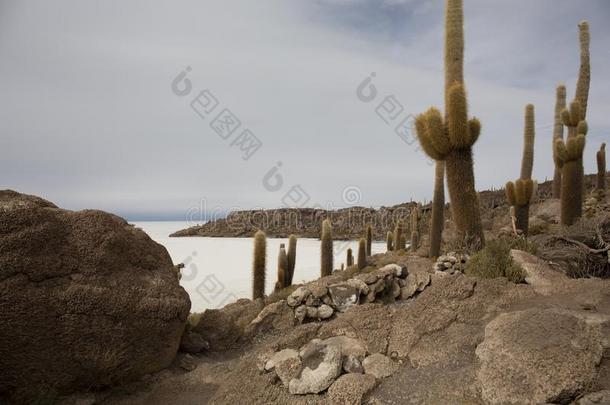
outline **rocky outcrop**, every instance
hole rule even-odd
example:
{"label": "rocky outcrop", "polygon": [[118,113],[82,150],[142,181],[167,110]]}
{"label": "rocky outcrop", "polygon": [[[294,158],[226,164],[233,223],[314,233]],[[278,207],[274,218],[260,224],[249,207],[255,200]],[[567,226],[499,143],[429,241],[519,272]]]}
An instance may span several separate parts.
{"label": "rocky outcrop", "polygon": [[106,386],[157,371],[168,366],[175,359],[190,307],[190,300],[183,288],[179,286],[177,274],[165,248],[151,240],[145,233],[118,217],[101,211],[89,210],[75,212],[60,209],[48,201],[10,191],[0,191],[0,348],[0,397],[7,397],[16,402],[29,401],[45,395],[47,388],[61,393],[83,388]]}
{"label": "rocky outcrop", "polygon": [[501,314],[486,326],[484,341],[476,348],[476,354],[481,364],[477,374],[483,399],[489,404],[517,404],[568,403],[576,398],[590,386],[597,373],[597,367],[602,357],[601,331],[598,325],[591,325],[568,312],[550,309],[531,309]]}

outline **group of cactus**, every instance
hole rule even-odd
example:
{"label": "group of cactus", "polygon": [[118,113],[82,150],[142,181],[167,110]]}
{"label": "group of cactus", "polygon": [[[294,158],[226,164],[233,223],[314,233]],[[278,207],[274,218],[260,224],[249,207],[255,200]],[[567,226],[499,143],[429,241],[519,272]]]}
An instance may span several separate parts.
{"label": "group of cactus", "polygon": [[[262,298],[265,296],[266,260],[266,236],[264,232],[260,230],[254,235],[253,281],[253,291],[252,295],[253,299]],[[275,286],[275,291],[278,291],[288,286],[292,285],[296,260],[297,237],[294,235],[290,235],[288,245],[288,252],[285,248],[285,244],[280,244],[277,269],[277,280]]]}

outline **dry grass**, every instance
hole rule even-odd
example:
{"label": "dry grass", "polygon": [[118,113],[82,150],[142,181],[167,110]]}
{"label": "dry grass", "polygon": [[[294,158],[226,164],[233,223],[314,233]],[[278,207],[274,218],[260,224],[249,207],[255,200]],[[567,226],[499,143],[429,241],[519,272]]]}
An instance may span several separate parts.
{"label": "dry grass", "polygon": [[472,255],[466,265],[465,273],[469,275],[484,278],[492,278],[505,277],[509,280],[515,283],[522,283],[525,279],[525,274],[523,270],[519,265],[515,263],[510,255],[510,250],[513,249],[514,240],[507,238],[488,241],[486,247]]}

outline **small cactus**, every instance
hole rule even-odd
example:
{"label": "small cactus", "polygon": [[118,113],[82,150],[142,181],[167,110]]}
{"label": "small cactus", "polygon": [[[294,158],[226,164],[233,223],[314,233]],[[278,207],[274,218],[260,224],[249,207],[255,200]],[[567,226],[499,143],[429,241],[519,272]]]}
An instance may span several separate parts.
{"label": "small cactus", "polygon": [[367,227],[366,232],[366,250],[367,256],[371,256],[372,254],[372,226],[370,223]]}
{"label": "small cactus", "polygon": [[358,259],[357,264],[359,270],[361,270],[366,267],[366,240],[362,237],[359,241],[358,255]]}
{"label": "small cactus", "polygon": [[290,235],[289,237],[287,257],[288,264],[286,282],[286,286],[292,285],[296,260],[297,238],[295,235]]}
{"label": "small cactus", "polygon": [[394,250],[393,241],[393,233],[390,231],[389,230],[387,234],[386,245],[387,251],[390,251]]}
{"label": "small cactus", "polygon": [[507,199],[512,208],[511,212],[511,216],[514,216],[516,229],[521,231],[526,236],[528,232],[529,218],[529,208],[534,189],[534,182],[530,179],[519,179],[515,182],[508,182],[505,188]]}
{"label": "small cactus", "polygon": [[398,221],[395,227],[394,234],[394,250],[398,251],[405,248],[405,240],[403,235],[403,231],[404,225],[402,220],[398,220]]}
{"label": "small cactus", "polygon": [[349,248],[347,249],[346,266],[348,267],[352,266],[354,264],[354,260],[353,253],[351,248]]}
{"label": "small cactus", "polygon": [[266,260],[266,236],[264,232],[259,230],[256,233],[254,237],[254,248],[253,271],[253,299],[264,298],[265,282]]}
{"label": "small cactus", "polygon": [[564,85],[557,86],[556,94],[555,115],[554,122],[553,141],[552,145],[553,149],[554,169],[554,174],[552,192],[553,198],[560,199],[561,183],[561,175],[562,171],[561,162],[557,159],[555,151],[555,143],[557,139],[563,140],[564,125],[561,116],[563,111],[566,107],[566,89]]}
{"label": "small cactus", "polygon": [[601,194],[602,196],[605,195],[606,187],[606,157],[605,148],[606,144],[602,143],[599,150],[596,155],[598,172],[597,173],[597,189]]}
{"label": "small cactus", "polygon": [[445,166],[444,161],[438,160],[440,161],[436,161],[435,173],[434,192],[432,206],[432,217],[430,227],[430,257],[433,258],[440,256],[441,245],[442,241],[442,235],[444,224],[444,208],[445,204],[444,187],[444,178]]}
{"label": "small cactus", "polygon": [[279,252],[278,256],[277,277],[277,281],[275,285],[275,290],[276,292],[281,290],[287,286],[288,266],[288,260],[284,244],[280,244]]}
{"label": "small cactus", "polygon": [[332,274],[333,268],[333,249],[332,230],[331,223],[329,219],[325,219],[322,224],[321,245],[321,278]]}

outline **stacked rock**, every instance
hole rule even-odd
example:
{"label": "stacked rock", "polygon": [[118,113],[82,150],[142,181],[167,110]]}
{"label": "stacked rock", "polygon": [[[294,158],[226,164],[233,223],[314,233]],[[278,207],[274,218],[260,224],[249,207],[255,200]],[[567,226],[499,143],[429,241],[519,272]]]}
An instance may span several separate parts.
{"label": "stacked rock", "polygon": [[469,260],[469,256],[466,254],[459,254],[455,252],[450,252],[446,254],[439,257],[436,262],[433,269],[437,272],[441,272],[449,274],[453,274],[458,272],[463,274],[467,261]]}
{"label": "stacked rock", "polygon": [[389,264],[383,267],[367,273],[361,273],[348,280],[331,283],[324,278],[312,283],[300,287],[287,297],[287,304],[294,309],[295,316],[301,323],[307,319],[315,319],[320,320],[330,318],[336,311],[343,312],[351,306],[378,301],[392,302],[396,299],[404,299],[412,297],[415,293],[423,290],[430,282],[430,275],[426,273],[417,273],[409,274],[406,267],[402,267],[396,264]]}

